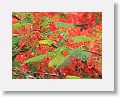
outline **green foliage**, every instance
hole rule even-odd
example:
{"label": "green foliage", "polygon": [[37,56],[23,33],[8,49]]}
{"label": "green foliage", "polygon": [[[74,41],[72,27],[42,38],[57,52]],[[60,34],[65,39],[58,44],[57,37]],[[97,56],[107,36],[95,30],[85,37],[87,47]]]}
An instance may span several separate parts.
{"label": "green foliage", "polygon": [[43,16],[41,21],[40,26],[44,27],[49,26],[51,22],[51,18],[46,17],[48,16]]}
{"label": "green foliage", "polygon": [[98,17],[95,19],[95,22],[94,27],[95,27],[99,24],[100,20]]}
{"label": "green foliage", "polygon": [[27,23],[31,23],[32,21],[32,17],[29,15],[25,17],[22,21],[26,22]]}
{"label": "green foliage", "polygon": [[32,18],[33,17],[27,16],[26,17],[19,21],[19,22],[12,25],[12,28],[17,29],[23,27],[28,27],[26,26],[30,25],[31,21],[32,23]]}
{"label": "green foliage", "polygon": [[62,28],[73,28],[75,26],[72,24],[70,24],[62,22],[57,22],[55,23],[57,27]]}
{"label": "green foliage", "polygon": [[[18,44],[22,38],[25,38],[22,36],[12,36],[12,47],[13,49],[19,46],[18,45]],[[20,50],[21,49],[16,48],[18,49],[12,50],[12,56],[13,56],[17,55]]]}
{"label": "green foliage", "polygon": [[53,42],[52,40],[41,40],[40,39],[39,44],[46,44],[50,45],[54,43]]}
{"label": "green foliage", "polygon": [[77,43],[77,42],[88,41],[94,41],[94,39],[87,36],[75,36],[77,37],[73,37],[72,40]]}
{"label": "green foliage", "polygon": [[67,47],[58,47],[58,48],[54,50],[51,52],[46,53],[48,56],[53,58],[56,57],[56,56],[61,54],[61,52],[68,49]]}
{"label": "green foliage", "polygon": [[82,79],[78,76],[68,76],[70,75],[66,76],[66,79]]}
{"label": "green foliage", "polygon": [[18,44],[22,38],[25,38],[22,36],[12,36],[12,48],[16,47],[17,45],[18,47]]}
{"label": "green foliage", "polygon": [[[90,54],[82,49],[77,48],[70,50],[66,47],[60,47],[56,49],[51,52],[46,52],[48,53],[38,56],[37,56],[33,58],[31,58],[25,61],[25,63],[33,63],[38,61],[42,61],[42,59],[43,59],[47,56],[51,57],[52,59],[49,63],[50,68],[51,67],[54,67],[55,69],[59,68],[63,68],[67,66],[68,65],[69,65],[71,57],[75,57],[79,59],[81,61],[87,61],[90,56]],[[61,52],[65,50],[69,50],[69,52],[68,56],[64,57],[62,56]]]}
{"label": "green foliage", "polygon": [[21,62],[20,64],[20,61],[16,60],[17,61],[12,61],[12,65],[13,67],[18,66],[20,66]]}
{"label": "green foliage", "polygon": [[69,54],[71,56],[75,56],[76,57],[81,61],[87,61],[90,56],[90,54],[82,49],[76,48],[74,49],[72,49]]}
{"label": "green foliage", "polygon": [[13,51],[12,49],[12,56],[14,56],[18,54],[18,51]]}
{"label": "green foliage", "polygon": [[[56,56],[59,56],[60,55],[62,51],[68,49],[65,47],[60,47],[56,49],[51,52],[47,52],[47,53],[42,55],[36,56],[32,58],[27,59],[25,62],[26,63],[32,63],[40,61],[46,57],[47,56],[51,57],[53,60]],[[58,58],[59,58],[60,57],[58,57]]]}
{"label": "green foliage", "polygon": [[68,56],[67,55],[64,59],[64,61],[61,65],[60,64],[58,68],[64,68],[68,65],[71,64],[71,60],[70,62],[71,58],[77,57],[75,58],[77,58],[81,61],[87,61],[89,59],[90,55],[90,54],[82,49],[76,48],[71,50],[70,49]]}
{"label": "green foliage", "polygon": [[95,32],[94,28],[99,24],[100,20],[98,17],[95,19],[95,22],[93,26],[92,31],[92,32],[96,33]]}
{"label": "green foliage", "polygon": [[68,37],[68,33],[65,31],[57,30],[57,32],[56,30],[57,34],[63,34],[64,38],[67,39]]}
{"label": "green foliage", "polygon": [[32,57],[34,58],[30,58],[26,60],[25,59],[25,63],[33,63],[39,61],[40,61],[46,57],[46,54],[43,54],[43,55]]}
{"label": "green foliage", "polygon": [[36,72],[37,68],[35,65],[29,65],[31,73],[34,74],[32,73]]}
{"label": "green foliage", "polygon": [[61,55],[57,55],[56,57],[49,62],[49,66],[52,67],[56,67],[56,68],[64,62],[64,57]]}

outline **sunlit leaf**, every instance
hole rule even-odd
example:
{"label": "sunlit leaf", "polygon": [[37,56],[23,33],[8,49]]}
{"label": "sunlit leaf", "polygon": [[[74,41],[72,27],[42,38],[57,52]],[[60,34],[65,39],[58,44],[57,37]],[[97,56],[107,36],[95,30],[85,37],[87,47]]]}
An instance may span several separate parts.
{"label": "sunlit leaf", "polygon": [[40,39],[39,44],[47,44],[52,45],[50,44],[55,43],[51,40],[41,40]]}
{"label": "sunlit leaf", "polygon": [[82,79],[78,76],[68,76],[70,75],[66,76],[66,79]]}
{"label": "sunlit leaf", "polygon": [[77,43],[77,42],[81,42],[84,41],[82,42],[89,41],[94,41],[94,39],[86,36],[75,36],[77,37],[73,37],[72,40]]}
{"label": "sunlit leaf", "polygon": [[62,28],[73,28],[75,26],[72,24],[70,24],[62,22],[57,22],[55,23],[57,27]]}

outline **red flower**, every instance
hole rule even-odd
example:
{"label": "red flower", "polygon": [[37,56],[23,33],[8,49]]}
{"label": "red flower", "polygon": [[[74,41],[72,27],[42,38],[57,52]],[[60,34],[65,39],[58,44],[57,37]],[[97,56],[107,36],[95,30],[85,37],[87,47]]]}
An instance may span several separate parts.
{"label": "red flower", "polygon": [[67,51],[65,51],[62,53],[65,58],[69,53],[68,51]]}
{"label": "red flower", "polygon": [[30,55],[30,58],[35,57],[35,53],[33,51]]}
{"label": "red flower", "polygon": [[23,39],[19,42],[19,46],[24,46],[25,44],[25,39]]}
{"label": "red flower", "polygon": [[43,68],[41,68],[41,72],[45,72],[45,69]]}
{"label": "red flower", "polygon": [[45,75],[43,74],[45,73],[41,72],[38,74],[42,77]]}
{"label": "red flower", "polygon": [[63,34],[59,34],[58,37],[60,40],[63,40],[64,38]]}
{"label": "red flower", "polygon": [[57,28],[54,22],[53,21],[50,25],[49,29],[54,32],[55,30],[56,32]]}
{"label": "red flower", "polygon": [[27,73],[30,69],[30,68],[27,64],[23,63],[20,68],[21,68],[24,73]]}
{"label": "red flower", "polygon": [[20,63],[23,63],[25,59],[26,61],[27,57],[27,54],[25,53],[20,53],[16,56],[15,60],[18,60],[22,62]]}
{"label": "red flower", "polygon": [[36,22],[34,23],[33,24],[34,30],[38,30],[40,26],[39,23],[40,22]]}
{"label": "red flower", "polygon": [[40,20],[41,18],[41,14],[37,12],[34,12],[33,15],[34,20]]}
{"label": "red flower", "polygon": [[82,64],[81,67],[83,70],[85,68],[84,64]]}
{"label": "red flower", "polygon": [[18,76],[18,79],[23,79],[23,76]]}

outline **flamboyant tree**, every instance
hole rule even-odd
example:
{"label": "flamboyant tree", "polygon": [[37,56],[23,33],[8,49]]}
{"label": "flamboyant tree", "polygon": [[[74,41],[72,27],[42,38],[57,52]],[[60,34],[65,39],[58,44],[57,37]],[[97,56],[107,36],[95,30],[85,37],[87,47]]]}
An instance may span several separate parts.
{"label": "flamboyant tree", "polygon": [[19,78],[20,79],[70,79],[91,78],[97,78],[101,79],[102,77],[102,14],[99,12],[13,12],[12,17],[12,70],[13,78],[15,79]]}

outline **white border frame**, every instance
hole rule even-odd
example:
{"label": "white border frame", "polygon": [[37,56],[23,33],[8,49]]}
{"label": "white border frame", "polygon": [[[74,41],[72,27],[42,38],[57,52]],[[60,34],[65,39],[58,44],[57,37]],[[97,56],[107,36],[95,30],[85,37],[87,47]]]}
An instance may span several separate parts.
{"label": "white border frame", "polygon": [[[1,43],[0,50],[1,52],[0,57],[1,61],[0,70],[0,89],[4,91],[114,91],[114,4],[112,0],[91,0],[93,1],[87,0],[63,0],[65,1],[57,0],[32,0],[34,1],[28,0],[3,0],[5,1],[0,4],[1,13],[0,18],[1,31],[0,36],[0,45]],[[33,11],[42,12],[64,12],[62,11],[69,12],[102,12],[102,40],[102,65],[103,63],[102,72],[102,79],[79,79],[75,80],[63,79],[43,79],[45,80],[37,79],[31,79],[33,80],[27,79],[12,79],[12,57],[11,59],[12,53],[12,37],[11,39],[12,33],[12,24],[11,19],[12,12],[16,12],[14,11],[27,12],[35,12]]]}

